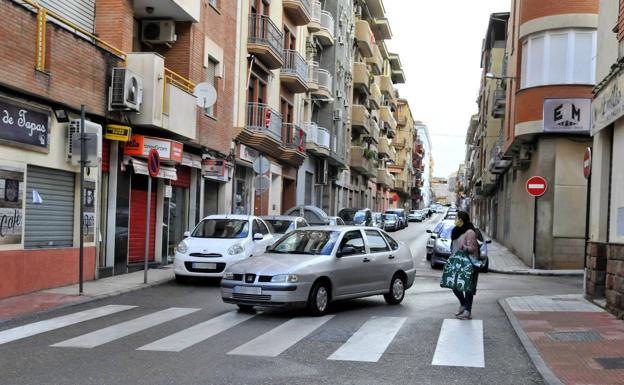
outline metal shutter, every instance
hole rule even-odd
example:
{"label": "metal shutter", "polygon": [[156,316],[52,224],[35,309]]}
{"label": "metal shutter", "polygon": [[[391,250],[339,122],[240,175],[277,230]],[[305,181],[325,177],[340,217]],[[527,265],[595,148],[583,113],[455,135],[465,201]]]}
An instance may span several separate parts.
{"label": "metal shutter", "polygon": [[[27,182],[25,228],[25,248],[68,247],[73,246],[74,204],[74,173],[28,165],[27,170]],[[33,189],[37,191],[43,202],[39,204],[33,203]]]}

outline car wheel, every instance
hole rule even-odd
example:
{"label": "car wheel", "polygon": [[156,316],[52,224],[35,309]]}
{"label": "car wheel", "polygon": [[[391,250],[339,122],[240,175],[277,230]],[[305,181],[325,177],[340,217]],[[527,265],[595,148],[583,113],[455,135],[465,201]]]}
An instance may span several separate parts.
{"label": "car wheel", "polygon": [[432,255],[428,253],[426,255],[426,259],[427,261],[431,261]]}
{"label": "car wheel", "polygon": [[252,305],[238,304],[237,304],[239,311],[243,312],[250,313],[254,311],[254,309]]}
{"label": "car wheel", "polygon": [[321,281],[315,283],[311,289],[308,301],[308,310],[312,315],[317,316],[322,315],[326,313],[329,305],[330,299],[330,292],[327,283]]}
{"label": "car wheel", "polygon": [[435,256],[431,255],[430,260],[430,265],[432,269],[437,269],[437,265],[438,266],[434,259],[434,257]]}
{"label": "car wheel", "polygon": [[175,280],[177,284],[184,284],[188,283],[188,278],[189,277],[176,274],[175,276]]}
{"label": "car wheel", "polygon": [[486,258],[484,265],[481,267],[480,271],[484,273],[488,273],[489,269],[489,258]]}
{"label": "car wheel", "polygon": [[389,293],[384,294],[384,298],[387,303],[391,305],[396,305],[401,303],[405,295],[405,281],[403,277],[399,274],[395,274],[391,280],[390,285],[390,289]]}

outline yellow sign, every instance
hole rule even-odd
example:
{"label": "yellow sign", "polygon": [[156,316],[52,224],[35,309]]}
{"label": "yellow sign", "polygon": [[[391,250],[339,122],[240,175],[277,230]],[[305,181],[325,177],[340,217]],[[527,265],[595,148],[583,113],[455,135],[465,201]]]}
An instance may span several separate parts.
{"label": "yellow sign", "polygon": [[110,140],[126,142],[130,139],[131,127],[127,126],[117,125],[112,125],[108,124],[110,125],[106,125],[104,138]]}

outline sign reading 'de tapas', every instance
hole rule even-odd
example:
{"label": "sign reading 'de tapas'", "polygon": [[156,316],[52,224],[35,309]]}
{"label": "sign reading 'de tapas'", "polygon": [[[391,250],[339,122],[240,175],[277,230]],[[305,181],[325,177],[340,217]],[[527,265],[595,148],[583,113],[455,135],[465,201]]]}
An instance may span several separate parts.
{"label": "sign reading 'de tapas'", "polygon": [[130,140],[124,144],[124,155],[130,156],[147,157],[151,149],[154,149],[158,151],[161,160],[166,161],[173,161],[178,163],[182,162],[183,156],[183,145],[182,143],[166,139],[151,137],[135,134],[130,136]]}
{"label": "sign reading 'de tapas'", "polygon": [[48,148],[49,118],[49,114],[12,104],[0,99],[0,141],[6,144],[21,146],[38,151],[47,152]]}

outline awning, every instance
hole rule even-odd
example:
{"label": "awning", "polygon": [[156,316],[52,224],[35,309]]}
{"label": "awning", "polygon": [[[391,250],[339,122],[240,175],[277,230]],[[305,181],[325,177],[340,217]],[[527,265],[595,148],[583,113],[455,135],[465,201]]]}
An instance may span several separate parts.
{"label": "awning", "polygon": [[202,157],[198,155],[192,154],[184,151],[182,161],[182,165],[194,168],[202,169]]}
{"label": "awning", "polygon": [[[177,180],[177,173],[175,168],[173,167],[164,166],[161,164],[159,172],[157,176],[159,178],[167,179],[172,180]],[[135,174],[149,175],[147,164],[145,161],[134,158],[130,158]]]}

